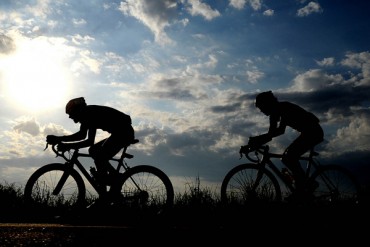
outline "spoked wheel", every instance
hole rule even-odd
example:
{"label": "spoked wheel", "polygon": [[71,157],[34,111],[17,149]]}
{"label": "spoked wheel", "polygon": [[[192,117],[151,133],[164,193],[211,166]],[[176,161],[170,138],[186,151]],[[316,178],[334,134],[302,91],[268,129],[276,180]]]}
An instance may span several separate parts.
{"label": "spoked wheel", "polygon": [[141,165],[130,168],[123,176],[121,191],[122,196],[125,203],[135,207],[144,208],[152,208],[160,210],[167,209],[172,207],[174,202],[174,192],[172,184],[170,180],[166,174],[156,167],[144,165]]}
{"label": "spoked wheel", "polygon": [[319,204],[326,205],[342,205],[346,206],[357,205],[360,199],[360,188],[357,181],[350,171],[338,165],[324,165],[311,176],[311,181],[316,181],[317,185],[313,193],[315,202]]}
{"label": "spoked wheel", "polygon": [[252,164],[243,164],[235,167],[227,173],[222,183],[221,190],[221,200],[224,205],[237,205],[241,206],[254,203],[277,202],[281,201],[281,190],[278,182],[271,172],[260,166],[250,163]]}
{"label": "spoked wheel", "polygon": [[53,163],[44,166],[35,171],[31,176],[25,185],[24,196],[25,200],[32,205],[39,206],[56,211],[70,210],[84,205],[86,192],[85,185],[82,178],[77,171],[68,167],[68,165],[57,163]]}

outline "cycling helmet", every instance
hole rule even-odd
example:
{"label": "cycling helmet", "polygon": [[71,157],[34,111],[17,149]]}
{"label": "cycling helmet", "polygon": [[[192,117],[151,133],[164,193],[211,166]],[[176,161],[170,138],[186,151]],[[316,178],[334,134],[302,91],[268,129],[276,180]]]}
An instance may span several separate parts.
{"label": "cycling helmet", "polygon": [[77,110],[81,109],[81,108],[86,106],[87,105],[84,98],[82,97],[78,97],[80,98],[76,98],[72,99],[67,103],[66,108],[66,113],[70,115],[71,114]]}
{"label": "cycling helmet", "polygon": [[255,107],[268,106],[277,102],[278,101],[276,97],[273,95],[272,91],[266,91],[261,93],[256,96],[256,100],[255,104],[257,106]]}

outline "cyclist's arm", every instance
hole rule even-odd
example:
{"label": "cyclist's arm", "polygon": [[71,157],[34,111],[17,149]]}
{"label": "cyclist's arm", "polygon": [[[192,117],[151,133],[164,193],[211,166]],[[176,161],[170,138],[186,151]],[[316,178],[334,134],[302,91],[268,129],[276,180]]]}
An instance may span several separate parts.
{"label": "cyclist's arm", "polygon": [[285,133],[286,125],[285,121],[281,120],[279,125],[279,117],[277,116],[270,116],[270,125],[268,133],[265,135],[268,135],[270,139],[275,138],[273,137],[279,136]]}
{"label": "cyclist's arm", "polygon": [[[96,133],[96,129],[94,128],[87,129],[85,126],[81,125],[81,127],[79,131],[71,135],[66,136],[62,136],[61,139],[62,142],[71,142],[73,143],[68,143],[69,148],[81,148],[90,146],[94,144],[94,141]],[[86,137],[87,135],[87,139],[85,139]]]}
{"label": "cyclist's arm", "polygon": [[252,146],[259,146],[264,144],[270,141],[275,137],[281,135],[285,133],[286,126],[287,126],[284,121],[280,121],[280,125],[279,123],[280,117],[279,115],[270,115],[270,124],[268,132],[264,134],[255,137],[251,137],[248,144]]}

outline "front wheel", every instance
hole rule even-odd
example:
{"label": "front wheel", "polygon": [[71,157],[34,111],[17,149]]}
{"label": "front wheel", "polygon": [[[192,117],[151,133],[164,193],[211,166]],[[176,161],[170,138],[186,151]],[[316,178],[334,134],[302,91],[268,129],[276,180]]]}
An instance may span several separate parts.
{"label": "front wheel", "polygon": [[318,203],[323,204],[346,205],[355,205],[359,203],[360,195],[360,188],[355,178],[350,171],[338,165],[323,165],[312,175],[311,179],[312,183],[316,184],[314,192],[314,200]]}
{"label": "front wheel", "polygon": [[155,167],[147,165],[139,165],[131,168],[123,174],[121,193],[123,196],[124,201],[138,207],[153,208],[160,210],[167,209],[173,206],[174,200],[174,190],[171,182],[167,175],[162,171]]}
{"label": "front wheel", "polygon": [[281,190],[278,181],[271,172],[257,164],[250,163],[246,164],[238,165],[228,172],[223,181],[221,187],[221,200],[223,204],[241,206],[257,203],[264,203],[277,202],[281,201]]}
{"label": "front wheel", "polygon": [[72,209],[83,205],[85,201],[86,188],[82,178],[79,173],[67,164],[57,163],[53,163],[44,166],[35,171],[30,177],[25,185],[24,196],[25,200],[32,205],[36,205],[55,210]]}

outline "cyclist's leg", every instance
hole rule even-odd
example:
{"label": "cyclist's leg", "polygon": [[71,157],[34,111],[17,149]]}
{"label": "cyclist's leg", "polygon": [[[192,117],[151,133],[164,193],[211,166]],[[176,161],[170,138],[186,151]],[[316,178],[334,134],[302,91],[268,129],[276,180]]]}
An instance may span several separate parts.
{"label": "cyclist's leg", "polygon": [[303,191],[304,187],[304,181],[305,173],[299,161],[299,158],[310,148],[305,140],[304,136],[301,135],[291,143],[285,151],[282,158],[282,161],[291,171],[295,180],[295,184],[296,192],[299,193]]}
{"label": "cyclist's leg", "polygon": [[107,173],[107,171],[106,167],[103,162],[104,162],[104,159],[100,158],[102,157],[103,147],[104,144],[107,139],[105,139],[93,145],[89,148],[89,153],[93,159],[95,163],[97,170],[97,171],[99,175]]}
{"label": "cyclist's leg", "polygon": [[110,159],[116,155],[123,147],[128,146],[129,146],[132,140],[134,140],[134,131],[132,127],[133,126],[128,126],[127,128],[113,133],[107,138],[97,143],[90,147],[89,152],[91,156],[92,156],[94,160],[103,162],[103,163],[107,164],[109,160]]}
{"label": "cyclist's leg", "polygon": [[113,135],[111,135],[111,136],[93,145],[89,148],[89,153],[93,159],[96,166],[97,170],[98,179],[105,182],[110,182],[108,181],[103,181],[105,180],[109,180],[108,173],[110,169],[109,159],[119,152],[119,150],[124,146],[118,142],[118,138],[117,138]]}
{"label": "cyclist's leg", "polygon": [[134,139],[133,131],[132,127],[127,129],[120,132],[112,133],[110,137],[100,142],[89,150],[91,155],[92,155],[97,166],[100,166],[101,169],[107,177],[106,179],[108,183],[111,187],[110,190],[110,194],[114,195],[120,193],[119,182],[119,174],[110,166],[109,160],[117,154],[123,147],[128,146],[130,142]]}
{"label": "cyclist's leg", "polygon": [[306,187],[307,183],[306,182],[305,172],[300,164],[299,159],[301,156],[323,140],[323,132],[321,126],[317,125],[310,130],[303,133],[296,139],[293,142],[286,150],[283,156],[282,161],[292,172],[295,179],[295,185],[297,194],[301,194],[304,195],[306,191],[309,192]]}

